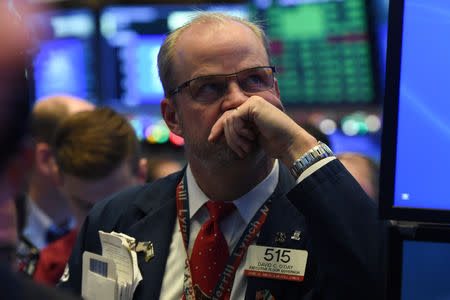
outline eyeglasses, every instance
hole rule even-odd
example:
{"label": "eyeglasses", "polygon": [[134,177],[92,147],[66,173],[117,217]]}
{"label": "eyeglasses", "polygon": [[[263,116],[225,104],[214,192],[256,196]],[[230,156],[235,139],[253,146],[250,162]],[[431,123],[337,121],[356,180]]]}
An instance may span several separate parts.
{"label": "eyeglasses", "polygon": [[274,74],[277,69],[273,66],[260,66],[258,67],[250,68],[235,73],[222,75],[210,75],[198,77],[185,82],[176,88],[169,92],[170,95],[174,95],[188,86],[193,100],[200,102],[213,102],[221,98],[226,93],[228,86],[227,82],[230,77],[235,77],[242,91],[249,93],[255,93],[265,91],[271,89],[274,83]]}

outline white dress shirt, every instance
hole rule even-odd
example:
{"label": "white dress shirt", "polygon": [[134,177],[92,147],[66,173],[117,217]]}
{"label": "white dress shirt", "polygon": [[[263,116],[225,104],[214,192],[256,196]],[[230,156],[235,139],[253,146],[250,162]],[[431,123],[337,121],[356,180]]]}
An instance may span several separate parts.
{"label": "white dress shirt", "polygon": [[53,222],[49,216],[44,212],[27,196],[28,214],[26,222],[26,226],[23,232],[24,236],[28,238],[33,244],[36,248],[41,249],[47,245],[47,241],[46,236],[47,230],[49,229]]}
{"label": "white dress shirt", "polygon": [[[23,234],[36,248],[40,250],[48,244],[47,239],[47,232],[53,224],[53,220],[41,209],[37,206],[31,198],[27,194],[26,198],[27,206],[27,215],[26,224],[24,229]],[[68,227],[71,231],[76,226],[76,222],[75,218],[71,218]]]}

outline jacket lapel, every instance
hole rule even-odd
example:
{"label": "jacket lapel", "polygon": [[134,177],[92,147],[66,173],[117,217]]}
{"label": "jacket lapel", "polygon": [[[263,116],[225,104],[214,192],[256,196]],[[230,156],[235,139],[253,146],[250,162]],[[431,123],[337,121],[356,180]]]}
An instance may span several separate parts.
{"label": "jacket lapel", "polygon": [[140,199],[137,203],[138,208],[146,215],[129,228],[129,235],[135,237],[137,243],[149,241],[153,243],[154,253],[154,257],[145,262],[145,252],[137,252],[138,264],[143,280],[139,285],[134,295],[133,299],[158,299],[161,291],[161,287],[173,231],[176,219],[176,209],[175,192],[176,186],[184,172],[182,172],[170,178],[175,179],[170,181],[166,184],[159,184],[164,187],[155,191],[150,195],[146,195],[152,199]]}
{"label": "jacket lapel", "polygon": [[[259,236],[256,242],[257,245],[264,246],[285,248],[292,249],[305,249],[307,242],[304,237],[305,223],[305,219],[284,195],[296,184],[293,178],[286,168],[280,165],[280,178],[277,187],[272,196],[272,202],[269,213],[265,222],[261,229]],[[289,282],[273,279],[266,279],[254,277],[248,277],[246,295],[245,299],[255,299],[257,292],[268,292],[278,300],[281,295],[285,295],[290,286],[298,286],[298,282]]]}

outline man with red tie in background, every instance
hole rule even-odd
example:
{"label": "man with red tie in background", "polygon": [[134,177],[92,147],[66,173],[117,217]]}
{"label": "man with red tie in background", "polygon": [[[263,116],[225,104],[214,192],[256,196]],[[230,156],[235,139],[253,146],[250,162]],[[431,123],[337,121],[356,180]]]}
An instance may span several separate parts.
{"label": "man with red tie in background", "polygon": [[33,107],[31,118],[31,136],[34,143],[35,158],[35,162],[30,175],[30,180],[26,195],[28,210],[26,225],[22,236],[27,239],[38,249],[42,249],[48,244],[60,238],[70,231],[75,226],[75,221],[71,212],[69,204],[54,179],[53,173],[53,169],[55,165],[55,157],[50,145],[56,128],[65,118],[77,112],[82,111],[91,110],[95,107],[91,102],[68,95],[53,95],[39,100]]}

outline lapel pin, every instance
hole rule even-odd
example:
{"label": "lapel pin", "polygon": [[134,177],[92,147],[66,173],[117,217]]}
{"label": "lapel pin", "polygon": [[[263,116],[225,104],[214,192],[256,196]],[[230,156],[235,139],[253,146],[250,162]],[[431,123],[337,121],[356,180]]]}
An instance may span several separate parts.
{"label": "lapel pin", "polygon": [[296,230],[291,237],[292,240],[297,240],[297,241],[301,239],[301,232],[300,230]]}
{"label": "lapel pin", "polygon": [[280,243],[284,243],[286,240],[286,234],[282,232],[277,232],[276,235],[275,242]]}
{"label": "lapel pin", "polygon": [[136,247],[136,252],[145,252],[145,262],[147,262],[152,258],[154,257],[154,250],[153,243],[150,241],[147,241],[143,242],[139,242]]}

